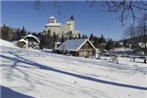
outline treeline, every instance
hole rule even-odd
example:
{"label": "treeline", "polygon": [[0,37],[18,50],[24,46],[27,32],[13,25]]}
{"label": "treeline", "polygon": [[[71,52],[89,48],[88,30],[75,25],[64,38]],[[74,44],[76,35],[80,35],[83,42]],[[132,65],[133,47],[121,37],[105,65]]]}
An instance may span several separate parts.
{"label": "treeline", "polygon": [[40,49],[46,48],[50,49],[54,48],[55,42],[63,42],[68,39],[77,39],[77,38],[79,39],[84,38],[88,38],[87,35],[83,35],[82,38],[80,34],[78,37],[73,38],[72,36],[66,37],[62,35],[60,38],[58,35],[56,35],[55,31],[53,35],[50,34],[50,32],[49,30],[46,34],[45,31],[38,33],[34,32],[30,32],[25,29],[25,27],[19,28],[13,28],[4,24],[1,28],[0,26],[1,30],[0,35],[1,35],[0,38],[11,42],[13,41],[17,41],[21,39],[25,36],[29,34],[31,34],[39,38],[40,40]]}
{"label": "treeline", "polygon": [[25,27],[19,28],[13,28],[4,24],[1,28],[1,34],[0,32],[1,37],[0,35],[1,39],[2,39],[12,42],[13,41],[17,41],[21,39],[25,36],[29,34],[31,34],[39,38],[41,42],[40,44],[40,48],[53,48],[54,44],[53,44],[56,40],[57,42],[57,36],[55,34],[52,36],[44,34],[43,33],[43,32],[38,33],[34,32],[30,32],[25,29]]}
{"label": "treeline", "polygon": [[[40,48],[43,49],[44,48],[53,49],[55,45],[55,42],[59,42],[63,43],[65,40],[70,39],[83,39],[88,38],[87,35],[84,35],[81,37],[80,33],[79,36],[75,37],[71,36],[73,35],[66,37],[68,36],[61,35],[63,36],[56,35],[55,31],[52,36],[50,33],[50,31],[49,31],[46,33],[44,32],[36,34],[35,36],[36,36],[39,38],[41,43],[40,44]],[[40,35],[38,36],[36,35]]]}
{"label": "treeline", "polygon": [[39,38],[40,40],[40,49],[46,48],[51,49],[53,49],[55,45],[55,42],[63,42],[68,39],[84,39],[89,38],[92,43],[93,43],[95,47],[100,49],[102,50],[106,49],[107,50],[117,47],[118,47],[122,46],[117,42],[116,42],[111,39],[107,39],[102,35],[99,37],[96,36],[92,34],[88,37],[86,34],[81,36],[80,34],[76,37],[69,36],[69,37],[61,36],[59,37],[54,31],[53,35],[51,35],[49,30],[47,33],[43,32],[38,33],[34,32],[30,32],[25,29],[25,27],[19,28],[14,28],[4,25],[1,28],[1,39],[3,39],[9,41],[17,41],[23,38],[23,36],[25,36],[29,34],[31,34]]}
{"label": "treeline", "polygon": [[106,38],[102,35],[100,37],[94,36],[92,33],[89,38],[89,39],[93,44],[95,47],[100,49],[101,51],[108,50],[119,47],[123,46],[117,41],[113,41],[112,39]]}
{"label": "treeline", "polygon": [[14,28],[7,26],[4,24],[1,28],[1,34],[0,32],[1,38],[2,39],[9,41],[15,41],[20,39],[24,36],[25,36],[29,33],[31,32],[27,32],[24,27],[20,28]]}

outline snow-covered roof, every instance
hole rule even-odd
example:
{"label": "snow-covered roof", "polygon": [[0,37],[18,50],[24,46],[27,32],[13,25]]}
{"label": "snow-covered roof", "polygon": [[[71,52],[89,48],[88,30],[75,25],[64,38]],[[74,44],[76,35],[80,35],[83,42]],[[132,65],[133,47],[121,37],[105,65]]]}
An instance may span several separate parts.
{"label": "snow-covered roof", "polygon": [[32,37],[33,38],[38,42],[40,43],[40,40],[35,36],[31,34],[30,34],[26,36],[25,35],[24,39]]}
{"label": "snow-covered roof", "polygon": [[93,47],[95,48],[88,39],[73,39],[71,40],[67,40],[58,47],[57,50],[61,50],[74,51],[78,51],[83,44],[84,46],[84,42],[85,44],[88,40],[92,46]]}
{"label": "snow-covered roof", "polygon": [[56,19],[54,18],[56,17],[53,16],[49,17],[49,19]]}
{"label": "snow-covered roof", "polygon": [[65,23],[69,25],[70,23],[71,22],[67,22]]}
{"label": "snow-covered roof", "polygon": [[44,26],[61,26],[61,23],[49,23]]}
{"label": "snow-covered roof", "polygon": [[65,50],[76,51],[81,45],[83,43],[87,40],[85,39],[74,39],[76,40],[73,39],[71,40],[67,40],[63,43],[56,49],[60,50],[64,50],[65,48]]}
{"label": "snow-covered roof", "polygon": [[22,39],[21,39],[17,42],[23,42],[28,43],[26,40]]}

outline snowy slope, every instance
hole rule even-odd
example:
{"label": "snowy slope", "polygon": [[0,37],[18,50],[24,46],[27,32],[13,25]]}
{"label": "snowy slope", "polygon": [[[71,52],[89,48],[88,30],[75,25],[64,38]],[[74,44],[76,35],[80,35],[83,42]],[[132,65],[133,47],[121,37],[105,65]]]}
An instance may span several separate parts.
{"label": "snowy slope", "polygon": [[98,60],[82,58],[60,55],[56,54],[37,51],[33,51],[21,49],[16,47],[10,43],[2,40],[0,42],[4,42],[8,44],[0,44],[1,51],[0,53],[1,57],[0,74],[2,98],[27,98],[31,97],[42,98],[147,98],[147,64],[139,63],[129,62],[129,60],[125,58],[119,58],[120,62],[119,64],[111,63],[107,60]]}
{"label": "snowy slope", "polygon": [[13,43],[0,39],[0,46],[9,47],[13,48],[17,48]]}

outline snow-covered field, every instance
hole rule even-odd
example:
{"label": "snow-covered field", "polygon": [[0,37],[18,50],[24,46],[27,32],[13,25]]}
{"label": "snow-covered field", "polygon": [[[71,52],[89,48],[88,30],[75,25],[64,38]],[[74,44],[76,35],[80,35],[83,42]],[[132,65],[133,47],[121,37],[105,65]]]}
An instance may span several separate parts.
{"label": "snow-covered field", "polygon": [[119,58],[120,63],[118,64],[112,63],[108,61],[110,60],[105,60],[89,59],[62,55],[46,52],[35,51],[22,49],[15,47],[12,43],[4,41],[0,39],[0,45],[1,53],[0,51],[1,58],[0,70],[1,98],[28,98],[32,97],[39,98],[147,98],[147,64],[139,62],[133,63],[135,62],[130,62],[130,60],[126,58]]}

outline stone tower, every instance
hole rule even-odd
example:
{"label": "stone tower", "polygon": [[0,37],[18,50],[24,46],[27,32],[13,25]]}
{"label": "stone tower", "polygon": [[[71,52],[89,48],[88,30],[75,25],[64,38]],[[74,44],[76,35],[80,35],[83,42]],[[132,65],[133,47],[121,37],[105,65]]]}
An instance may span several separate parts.
{"label": "stone tower", "polygon": [[72,31],[73,34],[75,31],[75,20],[73,14],[70,18],[70,22],[69,20],[70,24],[69,31]]}

